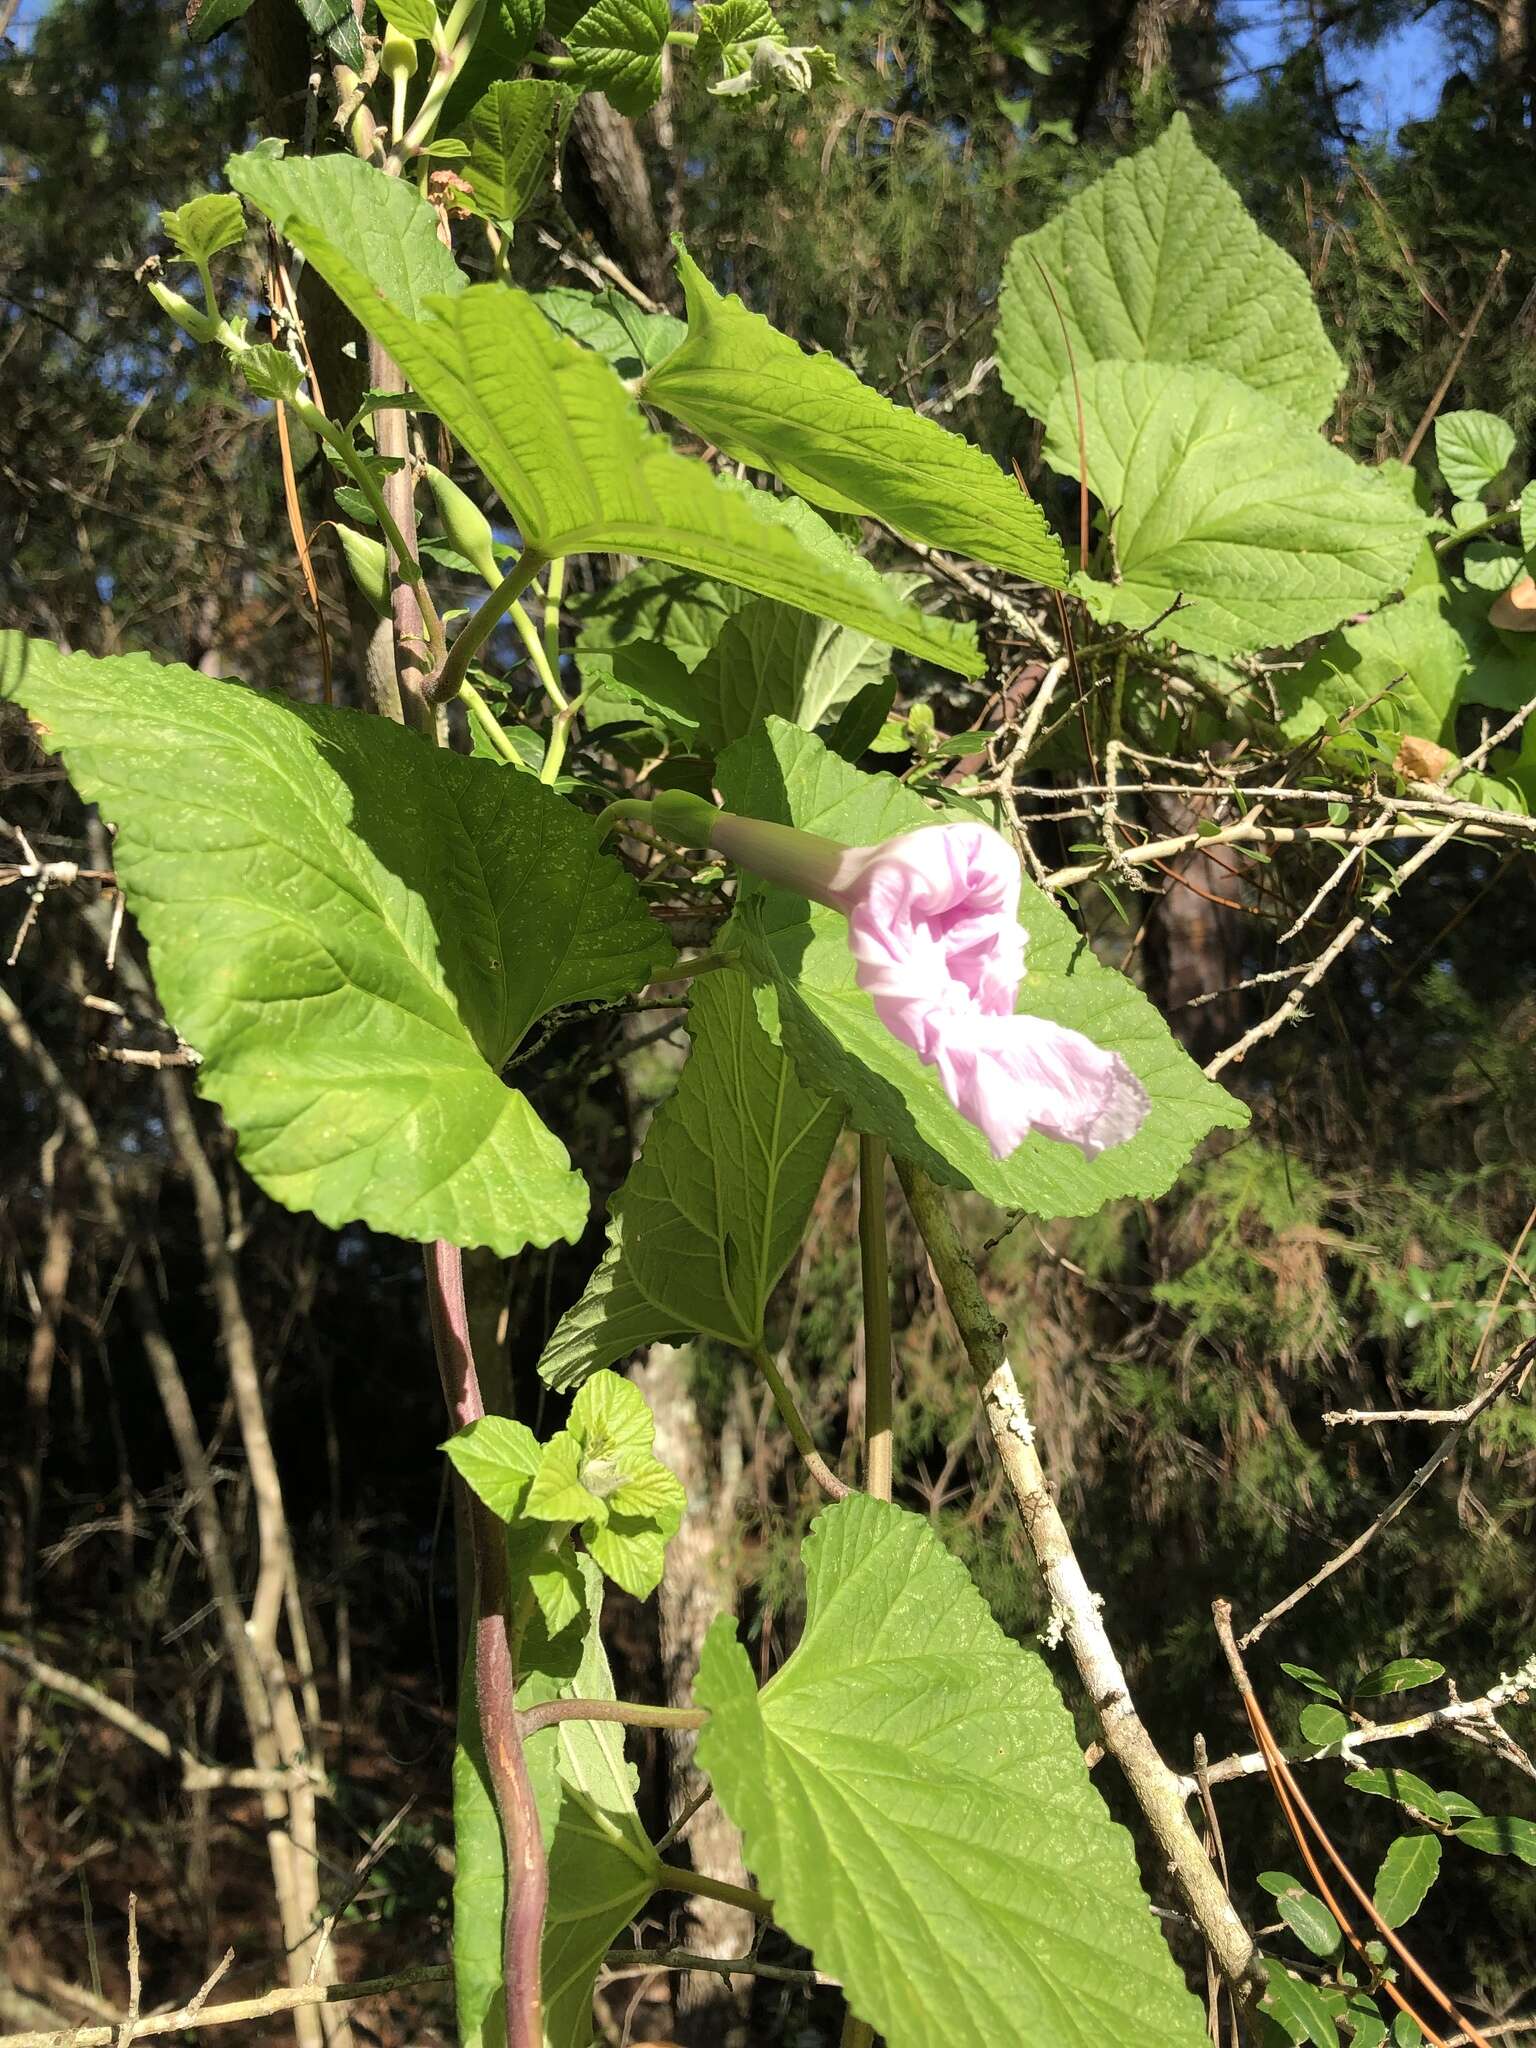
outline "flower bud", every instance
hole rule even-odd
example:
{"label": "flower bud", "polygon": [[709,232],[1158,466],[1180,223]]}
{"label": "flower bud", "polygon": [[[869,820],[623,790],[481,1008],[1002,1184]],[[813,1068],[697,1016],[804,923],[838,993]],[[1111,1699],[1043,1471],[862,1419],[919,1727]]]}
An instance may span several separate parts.
{"label": "flower bud", "polygon": [[475,569],[489,585],[494,586],[502,579],[494,551],[494,537],[488,520],[471,498],[439,468],[427,463],[423,468],[448,541]]}
{"label": "flower bud", "polygon": [[371,536],[338,523],[336,529],[350,572],[358,587],[382,616],[390,612],[390,589],[387,552],[382,542]]}

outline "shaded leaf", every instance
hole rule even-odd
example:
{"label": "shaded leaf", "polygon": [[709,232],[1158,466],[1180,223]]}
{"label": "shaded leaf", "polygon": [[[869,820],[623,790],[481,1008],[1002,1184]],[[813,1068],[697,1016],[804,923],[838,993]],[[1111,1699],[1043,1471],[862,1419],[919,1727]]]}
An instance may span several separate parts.
{"label": "shaded leaf", "polygon": [[[550,1891],[542,1953],[546,2048],[588,2048],[593,2038],[593,1991],[601,1957],[655,1888],[659,1864],[635,1811],[636,1774],[624,1759],[622,1726],[571,1720],[532,1737],[524,1749],[538,1804],[549,1859]],[[505,1880],[502,1846],[473,1712],[473,1679],[464,1684],[454,1773],[455,1813],[454,1958],[460,2041],[464,2048],[505,2048],[505,2025],[501,1999],[501,1935]],[[550,1637],[535,1622],[525,1640],[517,1704],[522,1709],[556,1697],[613,1698],[616,1694],[600,1638],[601,1575],[590,1560],[581,1562],[587,1628]]]}
{"label": "shaded leaf", "polygon": [[556,286],[534,294],[536,302],[557,330],[600,354],[623,379],[635,378],[667,356],[687,333],[684,323],[668,313],[646,313],[618,290],[596,292]]}
{"label": "shaded leaf", "polygon": [[439,134],[456,130],[493,85],[515,78],[533,50],[545,25],[545,0],[489,0],[472,50],[445,100],[439,123]]}
{"label": "shaded leaf", "polygon": [[1507,1816],[1483,1816],[1462,1822],[1455,1829],[1456,1838],[1488,1854],[1512,1854],[1528,1864],[1536,1865],[1536,1823],[1521,1817]]}
{"label": "shaded leaf", "polygon": [[1273,2015],[1295,2043],[1311,2040],[1315,2048],[1338,2048],[1337,2030],[1323,1998],[1316,1988],[1305,1980],[1291,1975],[1281,1963],[1271,1958],[1262,1958],[1263,1966],[1269,1981],[1269,1988],[1263,2001],[1263,2009]]}
{"label": "shaded leaf", "polygon": [[538,1369],[551,1385],[568,1388],[645,1341],[697,1331],[749,1350],[762,1341],[764,1308],[773,1287],[799,1242],[842,1119],[826,1098],[806,1089],[758,1024],[750,984],[737,972],[719,972],[696,981],[688,1019],[694,1047],[675,1092],[653,1120],[640,1158],[613,1204],[610,1247],[585,1296],[558,1326]]}
{"label": "shaded leaf", "polygon": [[1351,1771],[1346,1778],[1346,1784],[1357,1791],[1392,1800],[1407,1807],[1431,1822],[1444,1822],[1450,1817],[1433,1788],[1413,1773],[1392,1766]]}
{"label": "shaded leaf", "polygon": [[496,83],[475,105],[462,132],[467,148],[463,174],[472,188],[477,208],[495,221],[514,223],[542,188],[550,166],[561,148],[577,96],[560,83],[526,79]]}

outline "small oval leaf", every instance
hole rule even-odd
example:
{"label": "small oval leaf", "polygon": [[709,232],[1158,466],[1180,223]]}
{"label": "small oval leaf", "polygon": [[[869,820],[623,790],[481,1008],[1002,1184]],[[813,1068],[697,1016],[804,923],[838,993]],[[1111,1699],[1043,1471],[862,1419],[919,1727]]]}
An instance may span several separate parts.
{"label": "small oval leaf", "polygon": [[1401,1836],[1391,1844],[1377,1874],[1373,1895],[1375,1905],[1383,1920],[1393,1928],[1403,1925],[1418,1909],[1439,1872],[1442,1849],[1440,1838],[1428,1833]]}
{"label": "small oval leaf", "polygon": [[1354,1698],[1378,1697],[1397,1693],[1430,1683],[1444,1676],[1445,1667],[1431,1659],[1410,1657],[1395,1659],[1360,1681],[1354,1688]]}

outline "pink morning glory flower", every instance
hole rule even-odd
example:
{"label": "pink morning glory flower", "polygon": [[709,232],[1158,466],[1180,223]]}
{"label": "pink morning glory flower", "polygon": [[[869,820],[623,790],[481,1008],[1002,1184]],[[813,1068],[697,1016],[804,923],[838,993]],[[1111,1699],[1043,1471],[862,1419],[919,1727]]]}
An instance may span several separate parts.
{"label": "pink morning glory flower", "polygon": [[984,1134],[995,1157],[1005,1158],[1034,1131],[1077,1147],[1088,1160],[1136,1135],[1149,1109],[1147,1093],[1120,1055],[1097,1046],[1081,1032],[1014,1010],[1025,967],[1025,935],[1018,921],[1021,876],[1017,854],[998,833],[976,822],[937,823],[868,848],[849,847],[781,825],[714,812],[708,841],[744,867],[844,914],[857,978],[887,1029],[937,1071],[949,1102]]}

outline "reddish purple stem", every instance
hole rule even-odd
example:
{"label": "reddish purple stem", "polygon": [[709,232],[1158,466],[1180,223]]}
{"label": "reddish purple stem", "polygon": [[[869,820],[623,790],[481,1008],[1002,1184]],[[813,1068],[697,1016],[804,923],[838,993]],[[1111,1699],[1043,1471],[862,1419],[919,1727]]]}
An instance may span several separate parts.
{"label": "reddish purple stem", "polygon": [[[548,1872],[537,1808],[527,1770],[515,1701],[517,1674],[508,1630],[509,1592],[503,1524],[476,1498],[470,1497],[469,1516],[475,1571],[474,1665],[478,1720],[504,1842],[507,1882],[503,1956],[508,2048],[543,2048],[541,1945],[548,1893]],[[483,1417],[485,1412],[470,1339],[461,1252],[440,1240],[428,1248],[426,1261],[432,1330],[446,1404],[456,1429]]]}

